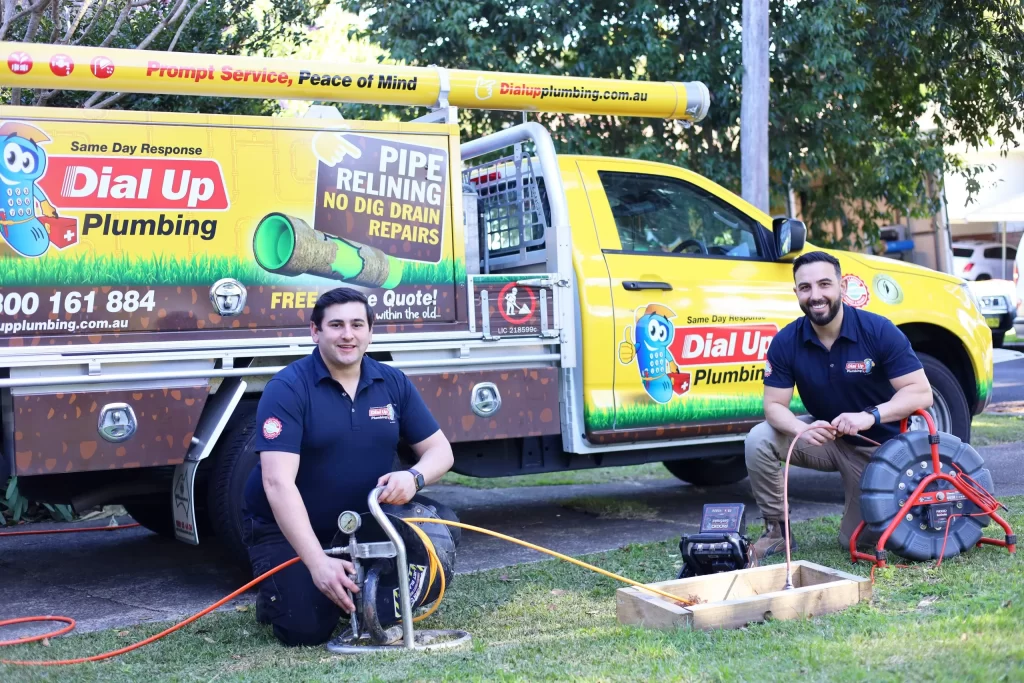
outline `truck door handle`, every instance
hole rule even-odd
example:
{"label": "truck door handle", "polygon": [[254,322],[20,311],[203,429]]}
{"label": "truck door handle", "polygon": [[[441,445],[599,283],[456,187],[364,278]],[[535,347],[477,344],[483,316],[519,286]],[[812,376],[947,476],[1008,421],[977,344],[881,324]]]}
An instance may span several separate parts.
{"label": "truck door handle", "polygon": [[652,289],[657,290],[672,290],[672,286],[668,283],[659,281],[623,281],[622,284],[625,289],[631,291]]}

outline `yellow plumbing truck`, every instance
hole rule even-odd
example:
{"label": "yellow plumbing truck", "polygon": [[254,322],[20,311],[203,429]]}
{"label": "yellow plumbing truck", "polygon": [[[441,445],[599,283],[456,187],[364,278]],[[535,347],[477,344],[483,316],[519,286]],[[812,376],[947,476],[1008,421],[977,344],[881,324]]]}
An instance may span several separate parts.
{"label": "yellow plumbing truck", "polygon": [[[686,169],[639,160],[558,155],[544,126],[526,122],[476,140],[461,141],[455,115],[458,107],[702,120],[709,106],[709,92],[701,83],[655,83],[28,44],[1,43],[0,85],[26,87],[424,105],[430,113],[413,121],[343,121],[333,108],[295,119],[0,106],[0,465],[32,499],[86,506],[120,502],[142,525],[194,545],[211,533],[238,552],[243,481],[254,464],[254,410],[267,378],[312,349],[308,316],[319,294],[343,284],[366,291],[377,315],[370,355],[408,372],[455,447],[455,472],[490,477],[659,461],[683,481],[719,485],[744,478],[743,434],[761,419],[765,352],[780,328],[801,314],[792,290],[791,260],[809,246],[800,221],[766,215],[724,188]],[[890,317],[911,338],[936,392],[933,414],[940,428],[969,439],[971,420],[989,401],[993,374],[992,335],[964,281],[924,268],[862,254],[840,253],[848,304]]]}

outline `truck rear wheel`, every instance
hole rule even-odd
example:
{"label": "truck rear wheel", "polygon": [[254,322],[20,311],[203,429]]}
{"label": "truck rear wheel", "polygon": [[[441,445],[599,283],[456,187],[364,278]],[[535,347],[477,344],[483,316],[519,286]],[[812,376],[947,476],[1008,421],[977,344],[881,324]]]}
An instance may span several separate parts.
{"label": "truck rear wheel", "polygon": [[175,538],[173,511],[169,500],[161,499],[160,501],[123,503],[123,506],[129,515],[143,527],[161,536],[171,539]]}
{"label": "truck rear wheel", "polygon": [[242,511],[246,481],[258,461],[258,457],[254,450],[257,433],[256,426],[256,401],[246,401],[239,405],[231,423],[221,437],[214,451],[208,491],[208,502],[212,528],[220,543],[245,571],[251,571],[248,551],[242,539]]}
{"label": "truck rear wheel", "polygon": [[744,453],[733,455],[666,461],[662,463],[675,476],[681,480],[697,486],[716,486],[732,484],[743,480],[747,475]]}

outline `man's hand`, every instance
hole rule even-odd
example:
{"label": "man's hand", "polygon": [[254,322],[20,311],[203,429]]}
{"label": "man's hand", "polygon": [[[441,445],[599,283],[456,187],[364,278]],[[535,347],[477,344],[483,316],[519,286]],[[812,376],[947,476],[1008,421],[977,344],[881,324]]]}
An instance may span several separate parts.
{"label": "man's hand", "polygon": [[411,472],[404,470],[383,475],[378,481],[377,486],[387,486],[379,498],[379,502],[400,505],[409,502],[416,494],[415,477]]}
{"label": "man's hand", "polygon": [[836,417],[830,424],[841,434],[848,435],[854,435],[862,431],[866,431],[870,429],[874,426],[875,422],[874,416],[865,412],[859,412],[855,413],[844,413]]}
{"label": "man's hand", "polygon": [[832,424],[822,420],[819,420],[806,425],[797,436],[804,441],[813,445],[821,446],[828,442],[835,440],[834,428]]}
{"label": "man's hand", "polygon": [[360,590],[349,575],[355,575],[355,570],[351,562],[331,557],[324,553],[321,560],[308,567],[315,585],[320,591],[347,613],[351,613],[355,608],[354,604],[346,590],[356,593]]}

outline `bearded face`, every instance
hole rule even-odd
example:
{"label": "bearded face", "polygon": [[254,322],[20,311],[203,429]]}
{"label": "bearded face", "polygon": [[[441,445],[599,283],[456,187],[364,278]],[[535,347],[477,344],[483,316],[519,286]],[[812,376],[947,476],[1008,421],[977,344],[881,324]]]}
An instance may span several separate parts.
{"label": "bearded face", "polygon": [[815,325],[824,326],[830,323],[840,311],[842,304],[842,291],[834,266],[823,262],[814,262],[801,267],[796,274],[796,292],[800,308]]}

